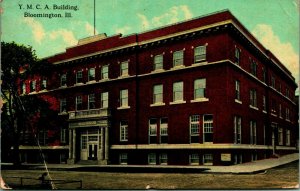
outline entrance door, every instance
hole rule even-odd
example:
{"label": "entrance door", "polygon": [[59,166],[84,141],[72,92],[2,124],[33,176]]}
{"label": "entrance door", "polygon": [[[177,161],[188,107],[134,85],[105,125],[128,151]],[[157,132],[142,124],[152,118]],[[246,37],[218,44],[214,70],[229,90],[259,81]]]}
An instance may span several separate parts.
{"label": "entrance door", "polygon": [[98,150],[101,149],[99,142],[101,135],[99,131],[97,130],[86,130],[88,131],[83,131],[81,134],[81,154],[80,159],[83,160],[97,160],[98,158],[99,153],[97,152],[101,152]]}
{"label": "entrance door", "polygon": [[98,144],[96,143],[89,142],[88,147],[88,160],[97,160]]}

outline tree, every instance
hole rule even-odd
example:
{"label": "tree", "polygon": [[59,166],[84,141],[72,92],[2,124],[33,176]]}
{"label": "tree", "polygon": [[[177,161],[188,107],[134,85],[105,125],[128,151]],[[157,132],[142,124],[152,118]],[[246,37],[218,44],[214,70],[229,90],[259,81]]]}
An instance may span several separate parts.
{"label": "tree", "polygon": [[[2,83],[1,94],[4,104],[1,115],[1,140],[3,144],[6,141],[2,146],[2,159],[12,158],[14,164],[16,165],[20,164],[19,153],[20,135],[21,131],[24,131],[28,125],[33,125],[32,122],[36,122],[36,125],[40,119],[41,121],[40,110],[49,111],[50,104],[45,100],[38,96],[20,96],[19,90],[20,88],[19,82],[21,79],[25,79],[38,73],[43,76],[50,72],[52,65],[45,60],[38,59],[33,49],[29,46],[19,45],[14,42],[9,43],[1,42],[2,55],[1,56],[1,70],[2,68],[1,77]],[[12,145],[13,147],[13,153],[9,152]],[[36,121],[31,119],[35,116]],[[23,73],[19,71],[23,69]],[[34,127],[38,127],[38,125]]]}

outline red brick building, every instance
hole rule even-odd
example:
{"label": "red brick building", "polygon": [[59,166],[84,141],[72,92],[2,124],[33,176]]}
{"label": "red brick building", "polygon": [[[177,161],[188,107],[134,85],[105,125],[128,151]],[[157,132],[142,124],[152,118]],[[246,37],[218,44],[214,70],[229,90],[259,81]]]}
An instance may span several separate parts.
{"label": "red brick building", "polygon": [[[297,86],[294,78],[284,65],[269,51],[260,44],[250,32],[227,10],[137,34],[126,36],[120,34],[109,37],[103,34],[80,40],[77,46],[67,48],[65,52],[50,57],[49,61],[54,64],[55,71],[46,77],[37,75],[23,82],[22,93],[46,95],[56,98],[59,104],[58,113],[62,121],[56,146],[45,141],[43,148],[49,162],[62,162],[75,163],[85,161],[95,161],[99,164],[117,164],[224,165],[234,164],[267,158],[275,154],[284,154],[297,152],[296,143],[298,139],[297,110],[295,102],[295,90]],[[35,153],[33,147],[21,145],[22,159],[28,162],[35,160],[27,153]]]}

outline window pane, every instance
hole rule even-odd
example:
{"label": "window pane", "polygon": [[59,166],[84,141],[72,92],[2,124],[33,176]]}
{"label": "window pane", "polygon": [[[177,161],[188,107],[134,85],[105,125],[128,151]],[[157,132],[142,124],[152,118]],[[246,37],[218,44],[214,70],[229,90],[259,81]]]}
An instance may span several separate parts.
{"label": "window pane", "polygon": [[154,70],[163,69],[163,55],[156,55],[154,58]]}
{"label": "window pane", "polygon": [[183,51],[177,51],[173,53],[173,66],[176,66],[183,65]]}
{"label": "window pane", "polygon": [[194,53],[195,59],[194,57],[195,63],[205,60],[206,60],[206,46],[198,46],[200,47],[196,47],[194,51]]}
{"label": "window pane", "polygon": [[173,101],[178,101],[183,100],[183,82],[177,82],[173,84]]}

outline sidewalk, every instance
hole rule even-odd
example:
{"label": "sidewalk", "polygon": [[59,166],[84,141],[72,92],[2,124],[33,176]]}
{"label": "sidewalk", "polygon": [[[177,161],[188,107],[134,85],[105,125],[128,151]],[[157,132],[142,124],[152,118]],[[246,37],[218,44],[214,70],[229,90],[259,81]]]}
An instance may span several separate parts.
{"label": "sidewalk", "polygon": [[[61,171],[83,171],[106,172],[130,172],[134,173],[143,172],[161,172],[182,173],[186,172],[193,173],[215,173],[246,174],[253,174],[263,172],[268,169],[283,165],[295,161],[299,160],[299,153],[295,153],[293,154],[285,155],[278,158],[273,158],[255,161],[236,165],[226,166],[202,166],[204,165],[196,166],[189,166],[157,165],[82,165],[76,164],[72,165],[64,164],[48,164],[47,166],[50,171],[56,170]],[[25,164],[20,167],[25,170],[40,170],[46,168],[40,164]],[[2,168],[9,167],[9,166],[2,164]]]}

